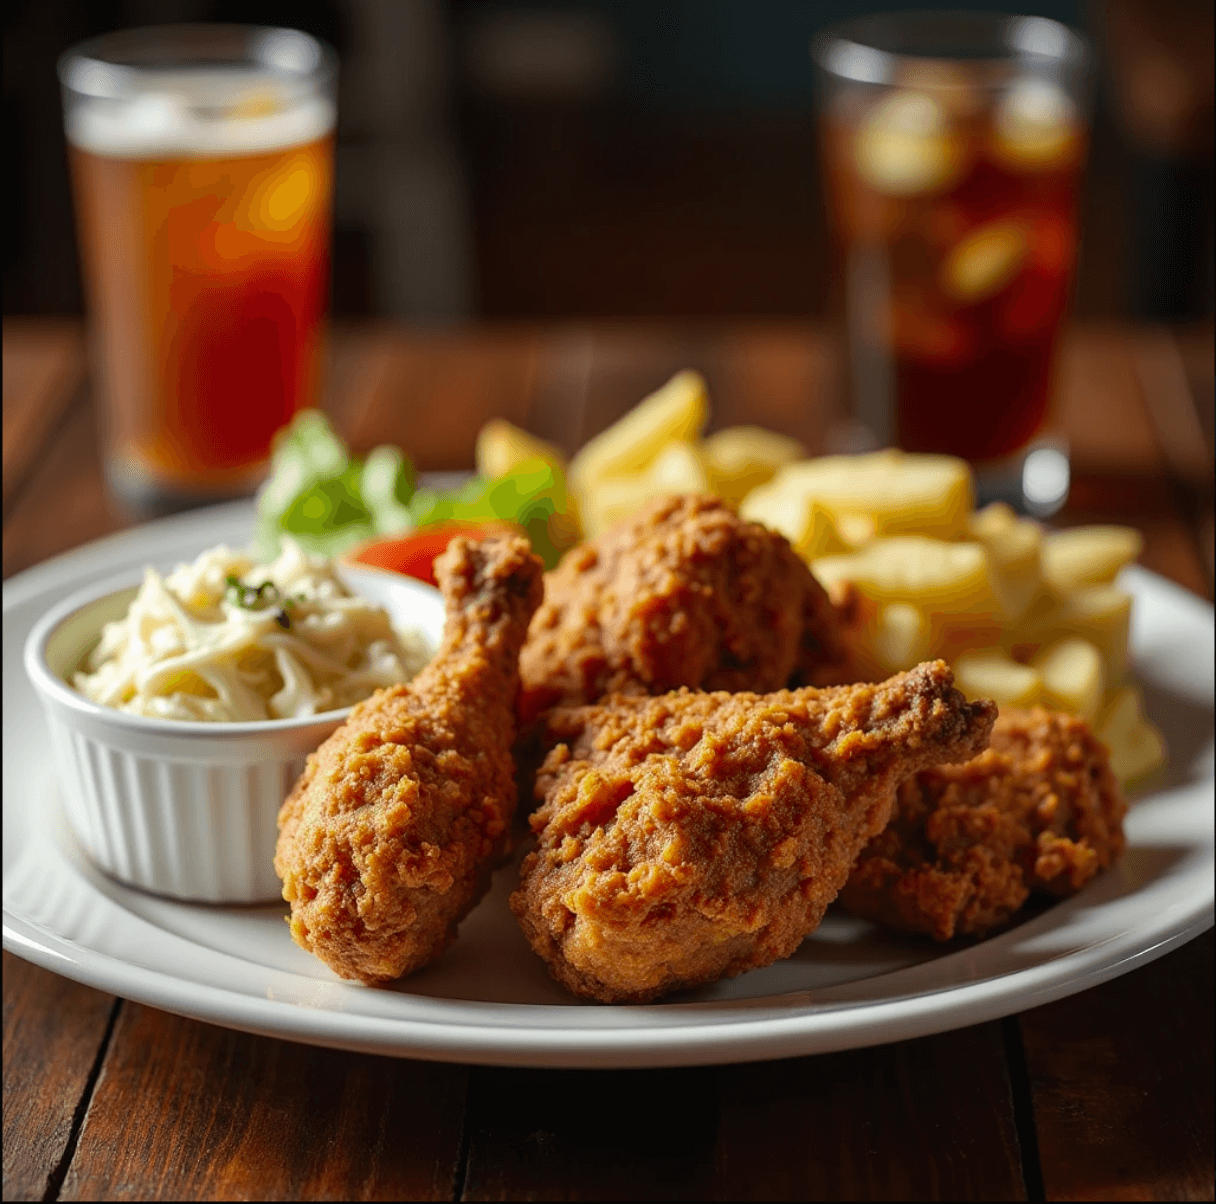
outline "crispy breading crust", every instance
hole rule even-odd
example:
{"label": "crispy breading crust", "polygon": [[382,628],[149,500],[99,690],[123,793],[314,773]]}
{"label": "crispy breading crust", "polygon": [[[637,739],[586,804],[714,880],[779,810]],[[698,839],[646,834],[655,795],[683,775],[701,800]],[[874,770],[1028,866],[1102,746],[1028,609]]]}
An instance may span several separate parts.
{"label": "crispy breading crust", "polygon": [[435,658],[411,683],[376,692],[308,759],[306,769],[282,807],[275,864],[292,910],[290,921],[293,937],[341,976],[373,983],[394,979],[432,961],[453,941],[458,923],[485,891],[493,858],[502,846],[517,798],[512,757],[519,654],[529,620],[540,601],[542,566],[523,537],[490,536],[478,544],[458,536],[434,565],[448,608],[443,642]]}
{"label": "crispy breading crust", "polygon": [[615,692],[658,694],[683,686],[705,690],[762,691],[838,678],[847,653],[835,611],[826,594],[782,535],[741,519],[720,498],[686,495],[655,500],[599,537],[573,549],[545,579],[545,602],[534,617],[521,658],[521,714],[528,720],[554,704],[579,705]]}
{"label": "crispy breading crust", "polygon": [[840,897],[853,913],[902,931],[926,933],[942,941],[958,934],[979,935],[1009,920],[1034,891],[1061,897],[1075,892],[1118,857],[1124,846],[1122,820],[1127,805],[1109,766],[1107,751],[1082,719],[1038,709],[1001,712],[988,750],[967,764],[929,769],[902,784],[892,824],[865,848]]}
{"label": "crispy breading crust", "polygon": [[536,782],[543,804],[532,818],[539,848],[525,859],[511,905],[527,937],[559,981],[574,993],[607,1002],[639,1002],[787,957],[816,925],[842,885],[858,852],[888,821],[896,786],[904,777],[931,764],[968,759],[986,744],[995,714],[993,703],[966,703],[944,663],[935,661],[879,685],[783,691],[768,695],[678,692],[655,698],[615,696],[598,706],[556,710],[546,722],[553,747]]}

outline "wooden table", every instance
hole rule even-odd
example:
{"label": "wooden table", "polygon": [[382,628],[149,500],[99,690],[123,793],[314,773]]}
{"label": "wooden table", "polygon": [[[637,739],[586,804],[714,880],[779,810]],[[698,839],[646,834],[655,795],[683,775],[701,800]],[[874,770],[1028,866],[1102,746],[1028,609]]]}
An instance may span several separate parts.
{"label": "wooden table", "polygon": [[[1150,965],[1079,995],[997,1022],[873,1049],[742,1066],[650,1071],[505,1070],[354,1055],[227,1031],[88,989],[4,954],[4,1199],[358,1198],[362,1199],[753,1198],[1213,1199],[1212,932]],[[709,377],[717,425],[756,420],[821,445],[829,417],[832,360],[813,331],[794,322],[726,325],[506,326],[426,333],[373,325],[335,331],[328,409],[357,451],[389,439],[406,447],[422,469],[467,468],[478,424],[499,413],[573,447],[681,366],[696,365]],[[1075,488],[1064,521],[1117,521],[1141,528],[1146,566],[1210,597],[1212,568],[1211,326],[1180,332],[1115,326],[1074,331],[1064,359],[1055,423],[1072,444]],[[133,522],[104,492],[80,328],[75,323],[11,320],[4,325],[3,570],[6,575]]]}

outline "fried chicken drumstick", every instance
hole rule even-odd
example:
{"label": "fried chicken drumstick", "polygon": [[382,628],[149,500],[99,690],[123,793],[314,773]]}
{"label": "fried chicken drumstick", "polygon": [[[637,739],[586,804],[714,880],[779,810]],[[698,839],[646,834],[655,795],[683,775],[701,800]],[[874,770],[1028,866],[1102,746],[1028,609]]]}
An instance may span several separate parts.
{"label": "fried chicken drumstick", "polygon": [[559,981],[576,994],[607,1002],[644,1002],[675,990],[768,964],[791,954],[820,921],[863,846],[887,824],[898,782],[929,765],[969,759],[986,745],[996,710],[992,702],[966,703],[945,664],[935,661],[876,685],[782,691],[769,695],[677,692],[654,698],[616,696],[597,706],[555,710],[546,721],[552,748],[537,780],[537,795],[545,800],[532,819],[540,847],[525,859],[511,905],[528,939]]}
{"label": "fried chicken drumstick", "polygon": [[926,933],[942,941],[958,934],[979,935],[1008,920],[1034,891],[1061,897],[1074,893],[1115,860],[1125,845],[1121,822],[1127,806],[1110,768],[1106,750],[1082,719],[1038,709],[1002,711],[993,730],[990,748],[968,763],[925,770],[900,786],[892,824],[865,848],[839,898],[855,914],[901,931]]}
{"label": "fried chicken drumstick", "polygon": [[545,579],[545,601],[533,620],[521,658],[522,712],[529,718],[558,703],[573,705],[593,702],[611,692],[661,694],[681,686],[710,690],[767,692],[787,686],[844,680],[837,669],[847,654],[839,621],[826,593],[782,535],[738,517],[724,502],[708,495],[659,498],[599,536],[572,550]]}
{"label": "fried chicken drumstick", "polygon": [[434,659],[412,682],[375,693],[308,760],[306,769],[282,807],[275,863],[290,907],[293,938],[341,976],[375,983],[394,979],[434,960],[453,941],[457,924],[486,890],[495,854],[501,850],[517,798],[512,756],[519,653],[530,619],[540,600],[542,566],[523,537],[505,534],[476,543],[457,537],[434,565],[448,607],[443,641]]}

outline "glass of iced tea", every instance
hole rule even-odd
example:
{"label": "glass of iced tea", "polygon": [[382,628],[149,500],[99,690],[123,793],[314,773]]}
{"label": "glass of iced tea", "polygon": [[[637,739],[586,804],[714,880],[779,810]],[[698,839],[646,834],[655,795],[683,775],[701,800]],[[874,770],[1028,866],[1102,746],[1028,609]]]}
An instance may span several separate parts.
{"label": "glass of iced tea", "polygon": [[1023,451],[1041,428],[1048,408],[1062,317],[1067,309],[1076,254],[1078,190],[1087,146],[1086,111],[1090,56],[1083,38],[1065,26],[1045,18],[966,13],[907,13],[860,19],[832,29],[814,42],[823,99],[820,133],[834,265],[845,332],[846,375],[854,413],[875,443],[962,456],[982,467],[998,465]]}
{"label": "glass of iced tea", "polygon": [[336,70],[334,53],[300,31],[251,27],[171,25],[110,34],[73,48],[59,64],[108,475],[117,494],[142,505],[175,506],[250,491],[265,471],[273,433],[317,398],[329,280]]}

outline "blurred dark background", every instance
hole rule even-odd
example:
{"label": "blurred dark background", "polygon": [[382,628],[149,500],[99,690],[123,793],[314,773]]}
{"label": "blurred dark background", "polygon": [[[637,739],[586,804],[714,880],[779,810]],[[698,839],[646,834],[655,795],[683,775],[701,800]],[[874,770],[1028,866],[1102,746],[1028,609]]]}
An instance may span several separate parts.
{"label": "blurred dark background", "polygon": [[[298,27],[329,41],[341,55],[332,306],[338,317],[387,316],[426,320],[613,315],[817,315],[826,303],[824,228],[814,148],[814,84],[807,47],[815,31],[843,17],[885,6],[853,0],[577,0],[518,2],[473,0],[9,0],[4,13],[4,124],[11,183],[5,190],[4,313],[69,314],[82,312],[55,61],[68,45],[111,29],[179,21],[232,21]],[[1078,316],[1184,320],[1212,313],[1212,104],[1213,20],[1211,0],[1057,0],[1016,6],[1079,26],[1095,40],[1101,57],[1076,304]]]}

